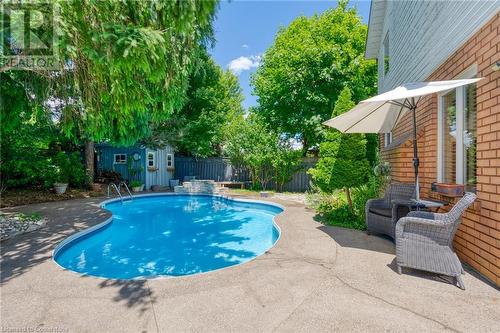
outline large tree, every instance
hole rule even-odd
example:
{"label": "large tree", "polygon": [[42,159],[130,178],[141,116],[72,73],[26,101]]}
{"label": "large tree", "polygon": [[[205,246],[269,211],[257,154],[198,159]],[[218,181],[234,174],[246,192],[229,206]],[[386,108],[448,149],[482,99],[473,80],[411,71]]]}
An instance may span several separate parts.
{"label": "large tree", "polygon": [[364,60],[364,53],[367,30],[355,8],[349,8],[347,0],[341,0],[337,7],[329,10],[322,14],[311,17],[298,17],[288,27],[280,29],[273,44],[262,57],[262,63],[253,77],[252,82],[260,107],[256,110],[266,122],[289,136],[302,140],[305,151],[319,143],[322,137],[321,122],[328,119],[339,94],[345,85],[351,88],[354,101],[359,101],[376,92],[376,63]]}
{"label": "large tree", "polygon": [[200,45],[209,41],[212,36],[212,22],[217,5],[217,0],[195,1],[191,0],[135,1],[131,0],[113,1],[74,0],[60,2],[63,34],[60,46],[64,52],[67,70],[72,89],[67,95],[61,90],[66,106],[63,110],[63,123],[69,134],[78,123],[82,125],[81,132],[90,139],[97,140],[107,139],[116,144],[131,144],[149,134],[150,125],[167,119],[185,103],[189,76]]}
{"label": "large tree", "polygon": [[241,116],[234,118],[227,128],[228,141],[225,147],[225,153],[231,160],[232,164],[238,167],[246,167],[249,171],[252,182],[253,188],[262,187],[265,191],[268,184],[273,180],[274,174],[272,166],[273,160],[275,158],[277,149],[279,142],[279,135],[264,124],[258,115],[250,111],[247,117]]}
{"label": "large tree", "polygon": [[55,126],[67,137],[79,143],[86,142],[89,176],[92,172],[93,152],[93,141],[106,141],[120,145],[129,145],[148,135],[151,127],[168,119],[183,106],[187,99],[186,93],[190,74],[202,48],[213,40],[212,23],[217,6],[217,0],[197,1],[193,0],[115,1],[75,0],[51,0],[60,10],[56,24],[62,33],[56,47],[59,51],[61,62],[59,71],[13,71],[8,67],[0,67],[0,78],[3,88],[9,84],[21,90],[17,95],[1,90],[2,135],[29,123],[14,120],[36,112],[45,112],[48,119],[55,120]]}
{"label": "large tree", "polygon": [[174,145],[177,151],[182,154],[200,157],[216,156],[222,154],[222,147],[226,139],[225,130],[234,117],[239,117],[243,115],[242,101],[243,95],[237,77],[229,71],[225,71],[215,63],[208,53],[204,52],[197,62],[196,67],[190,77],[186,103],[182,109],[176,110],[169,120],[161,123],[153,128],[152,135],[143,142],[149,145],[170,143]]}

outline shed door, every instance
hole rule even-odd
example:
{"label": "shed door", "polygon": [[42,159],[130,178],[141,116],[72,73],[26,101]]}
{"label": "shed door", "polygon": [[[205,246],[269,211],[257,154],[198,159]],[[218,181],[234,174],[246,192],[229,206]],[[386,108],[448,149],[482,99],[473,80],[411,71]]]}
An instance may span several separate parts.
{"label": "shed door", "polygon": [[146,152],[145,166],[146,174],[146,189],[150,189],[152,185],[159,185],[157,181],[158,175],[158,159],[157,152],[153,150],[147,149]]}

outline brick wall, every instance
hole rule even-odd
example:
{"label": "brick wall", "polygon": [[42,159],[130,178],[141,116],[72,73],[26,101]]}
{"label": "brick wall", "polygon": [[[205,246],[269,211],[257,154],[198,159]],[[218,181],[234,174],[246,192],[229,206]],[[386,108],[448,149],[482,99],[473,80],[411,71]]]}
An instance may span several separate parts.
{"label": "brick wall", "polygon": [[[497,14],[461,47],[446,60],[427,80],[442,80],[453,79],[476,63],[479,77],[485,78],[477,83],[477,190],[478,200],[465,214],[455,238],[454,246],[461,260],[470,265],[497,285],[500,285],[500,71],[493,71],[492,66],[496,61],[500,61],[500,14]],[[420,161],[421,189],[421,196],[444,200],[452,203],[457,199],[441,196],[430,190],[431,183],[437,181],[437,96],[433,95],[421,100],[417,111],[418,143]],[[414,178],[412,162],[413,152],[411,138],[397,148],[388,150],[381,148],[381,154],[383,159],[390,162],[392,167],[392,177],[394,181],[412,182]],[[392,137],[396,138],[412,130],[410,118],[408,114],[394,130]],[[381,136],[381,147],[383,146],[383,136]]]}

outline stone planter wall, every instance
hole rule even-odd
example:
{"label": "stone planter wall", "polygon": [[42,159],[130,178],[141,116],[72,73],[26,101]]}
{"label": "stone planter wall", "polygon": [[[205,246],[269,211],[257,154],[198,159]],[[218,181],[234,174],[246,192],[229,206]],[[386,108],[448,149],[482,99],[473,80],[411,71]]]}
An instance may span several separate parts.
{"label": "stone planter wall", "polygon": [[192,180],[194,181],[184,182],[182,186],[174,186],[174,193],[192,193],[197,194],[195,193],[204,194],[218,194],[220,190],[215,181],[211,180]]}

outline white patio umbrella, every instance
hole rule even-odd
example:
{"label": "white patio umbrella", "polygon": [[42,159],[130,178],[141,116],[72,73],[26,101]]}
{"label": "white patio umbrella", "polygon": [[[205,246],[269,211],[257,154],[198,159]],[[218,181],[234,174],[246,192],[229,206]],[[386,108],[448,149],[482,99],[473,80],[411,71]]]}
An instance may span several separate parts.
{"label": "white patio umbrella", "polygon": [[416,199],[419,200],[419,179],[418,172],[419,162],[417,146],[416,111],[420,98],[424,96],[453,89],[480,81],[481,78],[468,79],[441,81],[407,83],[392,90],[365,100],[360,102],[354,108],[347,112],[323,123],[324,125],[335,128],[344,133],[390,133],[407,112],[411,112],[413,119],[413,147],[414,155],[413,162],[415,173]]}

